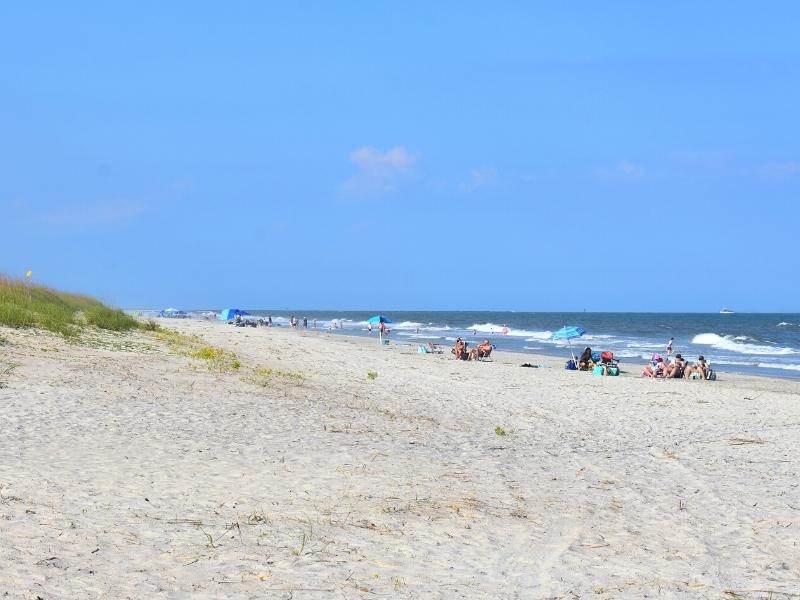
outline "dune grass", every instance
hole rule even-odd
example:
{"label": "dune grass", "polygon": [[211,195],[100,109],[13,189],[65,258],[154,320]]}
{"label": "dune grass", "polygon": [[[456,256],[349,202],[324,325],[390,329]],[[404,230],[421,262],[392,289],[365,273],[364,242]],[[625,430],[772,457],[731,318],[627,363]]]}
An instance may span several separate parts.
{"label": "dune grass", "polygon": [[242,366],[235,353],[231,352],[216,347],[203,345],[189,351],[188,355],[193,358],[197,358],[205,361],[210,370],[222,372],[228,372],[237,370]]}
{"label": "dune grass", "polygon": [[204,365],[208,370],[223,373],[236,372],[241,366],[241,362],[235,353],[216,347],[208,345],[202,338],[195,335],[187,335],[172,329],[160,327],[152,330],[147,322],[141,325],[145,331],[152,331],[151,335],[157,339],[167,344],[172,352],[202,361],[200,364]]}
{"label": "dune grass", "polygon": [[0,324],[16,328],[25,327],[37,327],[67,336],[75,336],[87,325],[92,325],[102,329],[117,331],[125,331],[138,327],[138,322],[120,310],[111,308],[88,296],[64,292],[47,287],[0,276]]}
{"label": "dune grass", "polygon": [[265,367],[254,369],[251,375],[243,378],[241,380],[266,388],[277,382],[290,383],[300,386],[304,384],[306,377],[303,373],[297,372],[284,371]]}

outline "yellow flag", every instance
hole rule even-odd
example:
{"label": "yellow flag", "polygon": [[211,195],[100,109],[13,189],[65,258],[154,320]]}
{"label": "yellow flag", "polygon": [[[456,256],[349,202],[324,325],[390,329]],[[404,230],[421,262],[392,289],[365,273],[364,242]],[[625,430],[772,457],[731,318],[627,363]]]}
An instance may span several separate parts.
{"label": "yellow flag", "polygon": [[26,271],[25,275],[28,279],[32,278],[32,269],[31,271],[30,269]]}

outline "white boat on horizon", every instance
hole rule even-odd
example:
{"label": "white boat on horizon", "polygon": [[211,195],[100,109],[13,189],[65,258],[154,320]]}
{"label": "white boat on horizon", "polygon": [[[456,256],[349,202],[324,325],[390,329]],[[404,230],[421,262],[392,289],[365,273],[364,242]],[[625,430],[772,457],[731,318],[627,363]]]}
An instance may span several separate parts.
{"label": "white boat on horizon", "polygon": [[735,312],[734,311],[727,308],[723,308],[719,311],[721,315],[722,314],[735,314]]}

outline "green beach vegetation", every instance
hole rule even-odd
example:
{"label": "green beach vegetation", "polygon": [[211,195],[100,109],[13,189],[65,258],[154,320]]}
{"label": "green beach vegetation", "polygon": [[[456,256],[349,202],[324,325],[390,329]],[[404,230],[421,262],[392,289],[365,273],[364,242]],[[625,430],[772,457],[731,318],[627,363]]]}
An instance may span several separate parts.
{"label": "green beach vegetation", "polygon": [[262,387],[269,387],[273,384],[279,382],[288,383],[292,383],[298,386],[303,385],[307,377],[303,373],[286,371],[265,367],[254,369],[251,376],[242,378],[242,380]]}
{"label": "green beach vegetation", "polygon": [[[87,295],[64,292],[59,290],[0,275],[0,324],[15,328],[38,328],[59,334],[73,342],[88,344],[101,344],[103,339],[92,335],[91,331],[127,332],[133,330],[140,330],[152,338],[165,343],[172,352],[198,360],[200,365],[213,372],[229,373],[238,371],[242,365],[236,354],[224,349],[208,345],[202,338],[162,327],[152,319],[141,322],[121,310],[109,307],[98,300]],[[254,374],[260,383],[280,378],[302,383],[303,375],[263,369]],[[15,366],[0,364],[0,386]],[[6,342],[0,337],[0,345]]]}
{"label": "green beach vegetation", "polygon": [[216,347],[208,345],[202,338],[195,335],[187,335],[171,329],[161,327],[151,320],[141,324],[141,328],[157,339],[165,343],[173,353],[200,360],[202,365],[208,368],[208,370],[222,373],[238,371],[242,364],[235,353]]}
{"label": "green beach vegetation", "polygon": [[16,328],[27,327],[36,327],[67,336],[74,336],[87,326],[94,326],[101,329],[120,332],[139,327],[137,320],[118,309],[114,309],[91,297],[80,294],[69,293],[7,277],[0,275],[0,324]]}

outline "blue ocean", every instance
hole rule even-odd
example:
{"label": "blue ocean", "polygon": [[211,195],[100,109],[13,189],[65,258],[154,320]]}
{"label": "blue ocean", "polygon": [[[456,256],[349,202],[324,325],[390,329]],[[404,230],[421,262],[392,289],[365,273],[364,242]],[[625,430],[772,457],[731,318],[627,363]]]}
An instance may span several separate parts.
{"label": "blue ocean", "polygon": [[[391,336],[395,343],[414,345],[428,341],[450,345],[459,337],[475,340],[489,337],[498,350],[549,355],[568,359],[570,352],[567,342],[550,339],[551,333],[565,325],[576,325],[585,329],[586,335],[571,342],[574,349],[581,350],[587,346],[599,351],[611,351],[626,365],[644,364],[654,353],[664,354],[668,340],[674,336],[673,349],[691,360],[703,354],[718,371],[785,377],[800,377],[800,314],[737,313],[733,314],[665,313],[530,313],[526,312],[392,311],[384,313],[392,319]],[[308,328],[355,336],[368,336],[366,319],[375,313],[360,311],[285,311],[251,310],[253,316],[272,316],[275,325],[287,326],[290,316],[308,320]]]}

